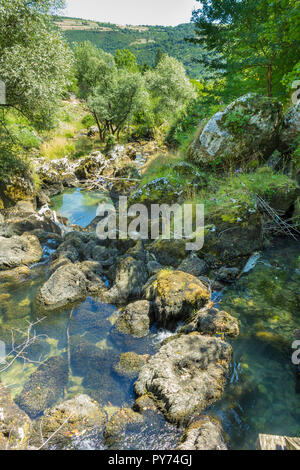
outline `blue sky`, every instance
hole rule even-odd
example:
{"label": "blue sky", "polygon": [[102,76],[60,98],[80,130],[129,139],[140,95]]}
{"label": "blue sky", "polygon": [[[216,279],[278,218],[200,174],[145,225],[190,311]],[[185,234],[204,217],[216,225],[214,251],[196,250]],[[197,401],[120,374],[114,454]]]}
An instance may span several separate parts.
{"label": "blue sky", "polygon": [[190,21],[193,8],[200,5],[196,0],[66,0],[67,7],[64,13],[67,16],[76,17],[120,24],[128,24],[139,25],[143,24],[154,25],[176,25]]}

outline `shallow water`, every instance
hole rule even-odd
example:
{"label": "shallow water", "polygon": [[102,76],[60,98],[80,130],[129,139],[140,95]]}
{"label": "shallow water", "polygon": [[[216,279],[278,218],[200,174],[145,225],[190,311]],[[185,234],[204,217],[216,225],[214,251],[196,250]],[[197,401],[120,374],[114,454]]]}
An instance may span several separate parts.
{"label": "shallow water", "polygon": [[[228,436],[232,449],[254,449],[258,433],[300,435],[300,386],[297,380],[295,368],[291,361],[294,330],[300,327],[300,243],[285,241],[275,249],[270,249],[263,254],[252,271],[246,274],[234,285],[228,287],[222,295],[214,296],[214,301],[241,321],[241,336],[233,342],[234,356],[223,398],[206,412],[219,417]],[[104,353],[102,370],[93,370],[93,365],[73,363],[71,354],[71,372],[65,394],[66,399],[85,392],[99,402],[110,417],[120,406],[132,407],[134,400],[133,386],[134,380],[122,378],[114,372],[113,366],[123,352],[134,351],[140,354],[154,354],[158,349],[161,341],[171,334],[164,330],[158,330],[154,327],[147,338],[137,339],[118,334],[114,326],[120,313],[116,306],[105,304],[89,297],[72,311],[68,310],[51,314],[35,327],[37,334],[45,335],[28,353],[28,358],[34,361],[41,361],[51,356],[62,355],[67,358],[71,343],[80,337]],[[50,242],[44,246],[44,260],[32,268],[30,279],[17,284],[0,284],[0,340],[5,341],[8,353],[12,329],[18,339],[21,330],[26,331],[29,322],[35,322],[38,317],[33,301],[35,294],[48,275],[48,258],[53,250]],[[175,449],[181,432],[165,422],[163,418],[154,415],[148,417],[143,424],[130,429],[116,447],[126,449]],[[102,194],[90,194],[72,190],[54,199],[56,211],[70,218],[73,223],[87,224],[95,217],[97,205]],[[14,397],[20,393],[24,384],[39,365],[16,361],[7,371],[1,374],[2,383],[9,385]],[[90,434],[76,442],[77,448],[105,448],[101,434]]]}
{"label": "shallow water", "polygon": [[97,208],[99,204],[105,202],[109,199],[106,193],[91,191],[84,191],[79,188],[75,189],[71,189],[67,190],[62,194],[53,197],[52,199],[53,209],[62,216],[68,218],[71,224],[76,224],[85,227],[96,217]]}

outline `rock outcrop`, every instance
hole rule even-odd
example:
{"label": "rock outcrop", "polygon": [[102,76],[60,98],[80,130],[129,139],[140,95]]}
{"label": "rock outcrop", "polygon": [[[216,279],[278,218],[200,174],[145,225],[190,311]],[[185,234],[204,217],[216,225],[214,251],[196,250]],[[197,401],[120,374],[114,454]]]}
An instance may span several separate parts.
{"label": "rock outcrop", "polygon": [[190,152],[190,159],[196,163],[200,164],[217,166],[227,168],[233,166],[242,165],[251,161],[258,160],[258,161],[267,159],[277,147],[279,135],[279,130],[283,119],[282,104],[273,99],[252,94],[249,94],[239,98],[229,105],[226,109],[215,114],[204,127],[198,140],[191,145]]}
{"label": "rock outcrop", "polygon": [[158,353],[151,357],[140,373],[134,387],[135,392],[139,396],[149,393],[155,400],[159,407],[171,422],[184,423],[195,413],[199,413],[219,399],[225,386],[227,372],[232,355],[232,349],[230,345],[222,340],[197,333],[172,338],[160,349]]}

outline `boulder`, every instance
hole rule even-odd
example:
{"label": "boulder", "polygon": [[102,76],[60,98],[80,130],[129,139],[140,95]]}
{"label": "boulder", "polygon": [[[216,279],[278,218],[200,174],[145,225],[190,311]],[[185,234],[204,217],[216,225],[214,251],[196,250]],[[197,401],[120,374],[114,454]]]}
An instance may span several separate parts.
{"label": "boulder", "polygon": [[151,303],[146,300],[140,300],[132,303],[128,305],[123,312],[118,320],[117,324],[117,328],[120,333],[124,334],[128,334],[133,336],[137,338],[140,338],[148,335],[150,326],[151,316]]}
{"label": "boulder", "polygon": [[4,185],[2,182],[0,186],[0,191],[3,195],[3,199],[5,199],[9,203],[8,205],[16,204],[18,201],[27,200],[34,200],[36,195],[36,191],[34,185],[34,183],[30,174],[23,174],[22,176],[18,175],[15,175],[7,180]]}
{"label": "boulder", "polygon": [[221,425],[218,420],[210,417],[204,417],[195,421],[185,430],[180,440],[180,444],[178,445],[177,450],[184,451],[198,451],[203,450],[208,451],[212,450],[217,451],[224,450],[228,450],[228,448],[224,437],[224,433]]}
{"label": "boulder", "polygon": [[222,282],[231,283],[235,281],[237,279],[240,272],[241,271],[237,268],[231,268],[223,267],[218,270],[216,278],[217,280]]}
{"label": "boulder", "polygon": [[191,253],[185,260],[184,259],[180,265],[179,264],[178,270],[181,271],[188,273],[194,276],[198,277],[206,273],[208,268],[206,262],[198,257],[195,253]]}
{"label": "boulder", "polygon": [[213,307],[211,308],[203,309],[198,312],[195,320],[196,330],[203,334],[210,335],[226,335],[230,337],[237,337],[239,334],[239,324],[238,320],[225,311],[221,311]]}
{"label": "boulder", "polygon": [[162,240],[157,240],[150,244],[147,249],[153,254],[159,263],[165,266],[171,266],[177,268],[181,262],[185,259],[187,255],[186,246],[186,240],[178,240],[172,239],[168,240],[160,239]]}
{"label": "boulder", "polygon": [[1,248],[0,257],[0,270],[12,269],[22,265],[28,265],[39,262],[43,255],[43,251],[39,241],[37,237],[33,235],[29,234],[24,234],[21,236],[13,236],[10,238],[5,238],[0,236],[0,244]]}
{"label": "boulder", "polygon": [[25,384],[21,393],[15,400],[22,410],[23,410],[33,419],[34,419],[41,415],[45,409],[51,406],[61,398],[68,381],[68,365],[65,359],[59,356],[55,356],[48,359],[33,373]]}
{"label": "boulder", "polygon": [[234,166],[246,164],[254,160],[266,160],[277,147],[279,131],[283,118],[283,108],[281,103],[273,99],[252,94],[249,94],[239,98],[229,105],[226,109],[215,114],[208,122],[200,134],[200,137],[192,145],[189,152],[189,156],[192,161],[198,164],[228,168]]}
{"label": "boulder", "polygon": [[148,279],[148,274],[146,261],[130,255],[125,255],[118,259],[116,265],[116,274],[114,286],[109,290],[106,297],[105,297],[108,302],[117,303],[121,303],[125,302],[129,299],[140,297],[144,285]]}
{"label": "boulder", "polygon": [[27,414],[17,406],[11,397],[8,389],[0,383],[0,450],[21,450],[26,448],[31,431],[31,421]]}
{"label": "boulder", "polygon": [[116,373],[122,377],[133,378],[137,377],[140,370],[144,366],[148,359],[150,355],[140,355],[133,352],[122,353],[119,360],[113,367]]}
{"label": "boulder", "polygon": [[97,272],[100,264],[92,262],[86,262],[77,264],[67,263],[57,268],[45,284],[40,289],[36,297],[36,304],[39,310],[44,312],[57,310],[68,306],[81,300],[84,300],[89,293],[92,294],[100,293],[102,289],[105,290],[105,284]]}
{"label": "boulder", "polygon": [[0,282],[10,282],[14,283],[15,282],[19,282],[29,277],[30,275],[30,269],[26,266],[20,266],[18,267],[13,269],[2,271],[0,271]]}
{"label": "boulder", "polygon": [[284,118],[282,128],[280,134],[280,146],[281,150],[285,152],[293,149],[295,141],[300,134],[300,100],[296,105],[290,108]]}
{"label": "boulder", "polygon": [[139,377],[134,386],[135,393],[139,396],[149,393],[153,397],[169,421],[177,423],[186,423],[194,413],[201,412],[220,398],[225,385],[228,370],[232,355],[232,349],[229,344],[220,339],[204,336],[198,333],[190,334],[172,338],[153,356],[149,360],[139,373]]}
{"label": "boulder", "polygon": [[211,297],[208,288],[197,278],[189,274],[179,271],[173,271],[163,270],[158,273],[157,278],[150,289],[147,290],[147,300],[154,300],[154,314],[157,322],[164,327],[171,328],[175,327],[177,322],[181,320],[188,320],[191,315],[197,310],[205,305]]}
{"label": "boulder", "polygon": [[[93,400],[87,395],[83,394],[76,396],[70,400],[64,401],[46,410],[42,418],[38,419],[34,425],[34,429],[31,441],[36,447],[43,446],[43,449],[66,449],[70,448],[72,442],[72,438],[77,438],[89,431],[96,428],[100,432],[102,432],[106,422],[106,415],[97,402]],[[50,437],[50,441],[46,442]]]}

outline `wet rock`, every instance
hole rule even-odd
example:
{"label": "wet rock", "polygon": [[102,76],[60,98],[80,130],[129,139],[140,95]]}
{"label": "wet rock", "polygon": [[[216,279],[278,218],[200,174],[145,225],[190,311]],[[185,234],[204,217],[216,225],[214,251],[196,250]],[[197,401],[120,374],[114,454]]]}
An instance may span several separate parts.
{"label": "wet rock", "polygon": [[282,128],[280,134],[280,146],[281,150],[285,152],[293,149],[293,145],[296,139],[300,133],[300,101],[298,104],[290,108],[284,118]]}
{"label": "wet rock", "polygon": [[[97,402],[93,400],[87,395],[81,394],[69,400],[60,403],[45,411],[43,417],[36,421],[31,441],[36,447],[44,446],[43,449],[67,449],[71,447],[72,443],[72,438],[77,438],[87,432],[96,428],[100,433],[103,429],[106,422],[106,415]],[[43,445],[50,437],[51,438],[47,444]]]}
{"label": "wet rock", "polygon": [[87,281],[85,276],[78,266],[71,264],[67,264],[58,268],[41,288],[36,297],[36,301],[38,308],[44,311],[51,311],[59,309],[83,299],[87,296]]}
{"label": "wet rock", "polygon": [[36,236],[29,234],[24,234],[21,236],[15,236],[8,238],[0,237],[0,244],[1,248],[0,259],[0,270],[4,270],[11,269],[17,267],[21,265],[28,265],[39,262],[43,255],[43,251],[38,239]]}
{"label": "wet rock", "polygon": [[96,294],[105,289],[105,283],[101,278],[98,271],[99,267],[98,263],[90,262],[85,262],[77,264],[66,263],[56,269],[46,283],[40,289],[36,297],[36,305],[38,309],[44,312],[57,310],[66,307],[86,298],[88,294]]}
{"label": "wet rock", "polygon": [[226,376],[232,355],[232,349],[229,344],[219,339],[201,335],[197,333],[172,338],[153,356],[142,369],[134,387],[135,392],[139,397],[148,392],[171,422],[182,423],[186,422],[195,412],[199,413],[219,399],[225,386]]}
{"label": "wet rock", "polygon": [[152,260],[148,262],[147,267],[148,272],[149,276],[152,276],[156,274],[162,269],[163,269],[163,266],[159,263],[156,261]]}
{"label": "wet rock", "polygon": [[129,352],[121,354],[119,362],[114,365],[114,369],[117,374],[124,377],[132,378],[137,377],[139,372],[143,366],[147,361],[150,355],[139,355],[133,352]]}
{"label": "wet rock", "polygon": [[0,450],[21,450],[26,448],[31,431],[31,420],[14,402],[11,397],[8,389],[0,383]]}
{"label": "wet rock", "polygon": [[209,335],[223,334],[227,335],[231,337],[237,337],[239,334],[239,324],[238,320],[225,311],[221,311],[215,308],[210,308],[206,309],[204,308],[197,313],[195,324],[195,329],[201,333]]}
{"label": "wet rock", "polygon": [[114,303],[121,303],[127,301],[128,299],[141,297],[143,287],[148,278],[146,262],[141,259],[138,259],[130,255],[126,255],[123,257],[118,259],[116,267],[116,276],[114,285],[107,294],[107,301]]}
{"label": "wet rock", "polygon": [[164,270],[159,272],[156,280],[148,291],[148,295],[147,300],[154,300],[154,315],[157,322],[161,325],[168,328],[173,328],[179,320],[187,320],[195,311],[204,306],[210,297],[209,291],[201,281],[192,275],[179,271],[172,271]]}
{"label": "wet rock", "polygon": [[143,413],[152,412],[159,413],[159,411],[155,402],[149,395],[143,395],[136,399],[136,400],[133,406],[134,411],[136,411],[143,414]]}
{"label": "wet rock", "polygon": [[96,174],[100,174],[106,166],[105,158],[100,152],[96,152],[92,154],[81,159],[76,166],[75,170],[75,174],[78,179],[81,180],[87,179],[95,177]]}
{"label": "wet rock", "polygon": [[240,165],[244,164],[255,159],[259,160],[262,155],[264,160],[268,158],[277,147],[279,130],[283,119],[282,104],[273,99],[252,94],[249,94],[239,98],[229,105],[226,109],[215,114],[207,123],[201,133],[199,139],[193,143],[190,149],[190,159],[194,162],[200,164],[210,164],[214,162],[222,167],[226,168],[233,164]]}
{"label": "wet rock", "polygon": [[184,432],[180,440],[180,443],[176,450],[213,450],[217,451],[224,450],[228,450],[223,431],[222,427],[218,420],[210,417],[205,417],[192,423]]}
{"label": "wet rock", "polygon": [[51,406],[61,398],[68,381],[68,366],[66,361],[63,357],[56,356],[48,359],[32,374],[26,383],[20,395],[16,399],[16,403],[33,419],[34,419],[41,415],[45,409]]}
{"label": "wet rock", "polygon": [[133,411],[132,409],[128,408],[121,408],[116,414],[111,417],[106,426],[104,433],[104,437],[107,444],[111,446],[123,438],[128,428],[133,427],[142,423],[144,419],[142,415]]}
{"label": "wet rock", "polygon": [[61,235],[61,230],[59,226],[54,221],[51,217],[52,213],[49,209],[48,213],[42,213],[28,212],[24,206],[24,201],[22,201],[24,207],[20,207],[20,202],[18,205],[19,207],[9,212],[3,224],[0,228],[0,235],[7,237],[10,237],[14,235],[21,235],[25,232],[41,231]]}
{"label": "wet rock", "polygon": [[217,273],[217,280],[222,281],[220,282],[230,283],[234,282],[237,278],[240,272],[241,271],[237,268],[230,268],[222,267]]}
{"label": "wet rock", "polygon": [[198,258],[198,256],[194,253],[192,253],[179,265],[178,270],[181,271],[188,273],[194,276],[198,277],[206,273],[208,268],[206,262],[203,260]]}
{"label": "wet rock", "polygon": [[117,328],[120,333],[134,336],[135,337],[140,338],[148,335],[150,326],[151,316],[151,302],[144,300],[140,301],[137,301],[128,305],[123,312],[118,320],[117,324]]}
{"label": "wet rock", "polygon": [[0,271],[0,282],[19,282],[29,277],[30,275],[30,269],[26,266],[20,266],[18,267],[10,270]]}
{"label": "wet rock", "polygon": [[156,258],[159,263],[165,266],[171,266],[177,268],[181,262],[185,259],[187,255],[186,246],[186,242],[183,240],[177,240],[171,239],[173,240],[158,240],[152,243],[148,248],[149,251],[154,254]]}

